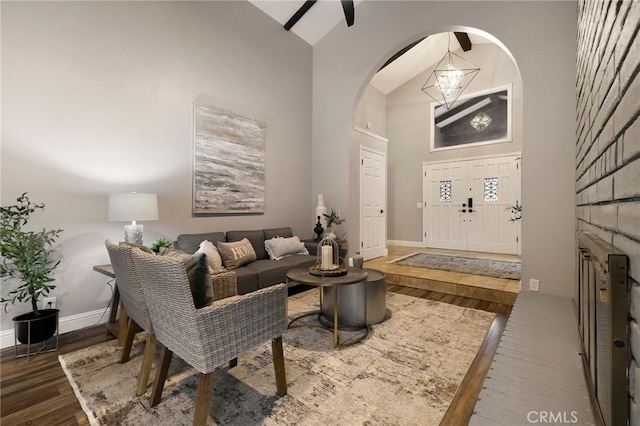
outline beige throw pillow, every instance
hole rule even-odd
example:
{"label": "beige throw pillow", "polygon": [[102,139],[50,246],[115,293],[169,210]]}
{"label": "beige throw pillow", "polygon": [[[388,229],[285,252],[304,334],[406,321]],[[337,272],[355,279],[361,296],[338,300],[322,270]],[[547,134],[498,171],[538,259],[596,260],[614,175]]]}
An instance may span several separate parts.
{"label": "beige throw pillow", "polygon": [[200,253],[204,253],[206,255],[207,263],[213,272],[218,272],[224,269],[223,267],[221,255],[216,247],[212,242],[206,240],[201,242],[200,247],[196,252],[196,254]]}
{"label": "beige throw pillow", "polygon": [[217,244],[218,250],[222,258],[223,265],[228,269],[234,269],[254,261],[257,259],[255,251],[249,240],[246,237],[241,240],[236,242],[218,242]]}

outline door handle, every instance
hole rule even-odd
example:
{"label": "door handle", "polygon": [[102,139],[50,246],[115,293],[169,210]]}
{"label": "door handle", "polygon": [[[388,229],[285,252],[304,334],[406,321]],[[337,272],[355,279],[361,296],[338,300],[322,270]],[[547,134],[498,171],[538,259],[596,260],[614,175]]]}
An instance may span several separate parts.
{"label": "door handle", "polygon": [[384,212],[383,208],[382,210],[381,208],[380,213],[383,214]]}
{"label": "door handle", "polygon": [[473,198],[471,197],[468,198],[468,205],[470,214],[472,211],[473,213],[473,208],[472,210],[473,204]]}

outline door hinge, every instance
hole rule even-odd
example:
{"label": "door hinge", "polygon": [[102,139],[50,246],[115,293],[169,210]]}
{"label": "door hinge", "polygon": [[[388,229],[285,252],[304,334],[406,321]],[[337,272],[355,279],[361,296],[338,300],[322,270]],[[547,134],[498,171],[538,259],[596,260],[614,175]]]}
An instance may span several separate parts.
{"label": "door hinge", "polygon": [[516,243],[520,242],[519,241],[519,237],[517,235],[516,237]]}
{"label": "door hinge", "polygon": [[361,247],[363,248],[364,247],[364,243],[362,241],[361,243]]}
{"label": "door hinge", "polygon": [[363,159],[361,159],[361,165],[365,164],[364,163]]}

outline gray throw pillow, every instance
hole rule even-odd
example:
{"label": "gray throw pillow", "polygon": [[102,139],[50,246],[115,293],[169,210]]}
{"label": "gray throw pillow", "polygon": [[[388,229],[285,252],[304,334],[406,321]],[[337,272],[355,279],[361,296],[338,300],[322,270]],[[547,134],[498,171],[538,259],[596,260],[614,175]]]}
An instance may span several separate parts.
{"label": "gray throw pillow", "polygon": [[176,250],[161,247],[159,253],[160,256],[176,258],[183,260],[187,274],[194,303],[197,310],[210,304],[214,301],[214,294],[208,265],[206,259],[205,253],[196,253],[192,255]]}

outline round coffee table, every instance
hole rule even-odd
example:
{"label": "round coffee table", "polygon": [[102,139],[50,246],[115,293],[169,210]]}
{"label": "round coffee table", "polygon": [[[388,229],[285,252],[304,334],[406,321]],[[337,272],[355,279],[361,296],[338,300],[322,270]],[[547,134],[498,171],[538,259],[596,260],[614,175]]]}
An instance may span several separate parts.
{"label": "round coffee table", "polygon": [[[323,322],[322,317],[324,309],[324,287],[333,287],[337,289],[343,286],[365,282],[368,276],[367,270],[356,268],[347,268],[347,275],[337,276],[319,276],[309,273],[309,268],[295,268],[286,273],[287,285],[291,282],[299,283],[319,287],[320,301],[320,311],[306,313],[295,318],[289,322],[288,328],[316,326],[333,331],[333,337],[334,347],[344,347],[352,345],[361,341],[366,338],[369,332],[369,328],[366,322],[361,326],[349,327],[339,327],[339,310],[338,297],[339,291],[333,291],[333,322],[330,326]],[[339,328],[346,330],[363,330],[362,335],[343,344],[340,343],[339,334]],[[318,315],[318,325],[313,325],[303,324],[299,325],[295,324],[298,320],[311,315]],[[362,300],[365,305],[367,300]]]}

